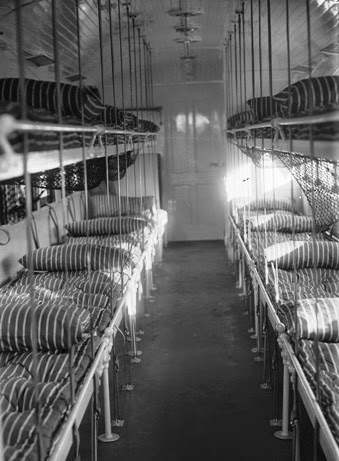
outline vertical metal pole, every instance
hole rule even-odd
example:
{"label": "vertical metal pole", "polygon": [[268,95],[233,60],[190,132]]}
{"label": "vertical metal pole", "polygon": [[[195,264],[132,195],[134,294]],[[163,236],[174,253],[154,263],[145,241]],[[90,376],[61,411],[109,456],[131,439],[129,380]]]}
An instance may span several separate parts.
{"label": "vertical metal pole", "polygon": [[283,378],[283,391],[282,424],[282,430],[274,432],[274,436],[280,439],[287,440],[291,439],[292,435],[289,429],[289,403],[290,381],[290,377],[288,367],[285,363],[284,365]]}

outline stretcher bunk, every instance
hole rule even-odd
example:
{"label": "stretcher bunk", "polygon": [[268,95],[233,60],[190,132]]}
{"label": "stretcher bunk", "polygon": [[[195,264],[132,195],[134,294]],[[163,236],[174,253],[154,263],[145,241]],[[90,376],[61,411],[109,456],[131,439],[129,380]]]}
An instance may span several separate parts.
{"label": "stretcher bunk", "polygon": [[[1,263],[8,278],[16,277],[17,257],[22,257],[25,244],[22,234],[27,234],[27,257],[21,261],[28,266],[28,299],[22,283],[16,285],[14,280],[2,289],[5,302],[13,296],[38,305],[37,311],[46,305],[63,302],[88,304],[104,302],[103,313],[111,315],[95,331],[84,306],[81,314],[90,325],[91,361],[77,391],[74,382],[71,387],[71,402],[62,407],[67,417],[58,432],[56,427],[41,440],[44,427],[37,423],[33,431],[39,443],[30,444],[36,455],[32,459],[65,459],[72,444],[78,449],[77,427],[91,398],[96,394],[98,379],[102,374],[105,405],[105,433],[99,440],[109,442],[118,439],[111,429],[110,392],[108,380],[109,357],[121,323],[127,328],[131,341],[130,360],[139,361],[136,345],[136,298],[141,296],[144,276],[146,283],[146,298],[150,298],[153,287],[152,268],[155,259],[161,261],[163,232],[167,219],[166,211],[155,209],[152,215],[144,214],[142,199],[146,192],[150,173],[143,167],[145,184],[141,187],[141,166],[146,144],[153,154],[155,134],[159,128],[152,120],[143,120],[153,98],[150,50],[133,15],[129,14],[130,5],[124,5],[128,27],[128,51],[131,59],[130,21],[133,25],[135,81],[130,81],[131,103],[133,86],[135,86],[135,106],[147,107],[134,115],[123,109],[126,103],[122,81],[122,110],[116,108],[115,89],[113,27],[111,11],[108,17],[104,15],[99,1],[97,6],[102,100],[96,88],[83,86],[82,77],[82,39],[79,16],[81,5],[77,2],[69,7],[74,25],[72,41],[77,49],[79,86],[61,83],[60,35],[62,8],[57,1],[50,1],[51,39],[55,62],[53,82],[26,79],[23,51],[23,38],[26,32],[21,7],[15,10],[17,27],[16,34],[19,78],[8,77],[0,80],[1,109],[0,126],[0,155],[1,169],[0,180],[5,183],[43,188],[60,190],[62,199],[57,213],[57,205],[50,204],[48,211],[32,212],[32,205],[26,192],[26,220],[2,228],[14,233],[18,239]],[[118,223],[118,239],[106,234],[95,236],[77,243],[64,236],[64,225],[84,221],[85,236],[89,227],[88,202],[88,190],[100,185],[104,179],[106,183],[106,193],[109,198],[113,180],[117,183],[118,217],[94,218]],[[121,216],[121,179],[128,176],[128,168],[137,161],[140,168],[140,203],[136,192],[127,208],[140,206],[136,213],[142,224],[142,232],[137,231],[124,241],[120,232],[123,222],[135,219]],[[113,93],[113,106],[106,105],[104,90],[104,66],[102,50],[103,22],[110,39],[107,44],[110,49]],[[42,420],[37,394],[39,390],[36,369],[36,342],[34,336],[31,345],[35,372],[33,408],[36,423]],[[32,269],[34,257],[36,269],[56,274],[46,287]],[[121,26],[122,14],[119,0],[115,19],[119,24],[121,71],[123,75],[122,31]],[[102,284],[92,278],[99,274],[108,277],[109,292],[102,294]],[[16,447],[3,446],[2,432],[0,432],[0,461],[5,450],[13,452],[8,456],[17,457]],[[74,193],[67,200],[65,191],[84,191],[84,199],[74,199]],[[70,378],[74,380],[72,349],[68,358]],[[21,446],[20,458],[29,457],[30,453]],[[81,269],[87,271],[89,280],[83,280],[83,273],[73,272]],[[92,293],[93,284],[100,291]],[[25,274],[21,274],[17,280],[23,281]],[[138,29],[138,43],[134,38]],[[129,267],[123,267],[127,258]],[[105,295],[110,299],[105,305]],[[100,273],[102,263],[105,270]],[[78,288],[86,291],[80,294]],[[45,234],[39,235],[44,228]]]}
{"label": "stretcher bunk", "polygon": [[[144,264],[144,260],[149,253],[152,249],[153,242],[149,239],[146,243],[144,247],[144,251],[138,262],[136,260],[134,265],[132,277],[128,277],[126,285],[127,286],[126,291],[123,297],[126,301],[127,298],[129,303],[132,303],[129,308],[133,310],[131,306],[136,295],[136,284],[140,283],[140,274],[143,268]],[[51,277],[47,286],[46,280],[46,276],[44,281],[46,286],[57,288],[62,288],[60,282],[63,281],[62,277],[62,273],[60,271],[56,272],[58,277]],[[77,284],[75,278],[80,276],[76,273],[70,272],[68,275],[68,282],[73,285]],[[3,290],[6,294],[6,299],[8,299],[7,296],[13,296],[14,283],[12,282],[11,286]],[[55,258],[50,259],[48,256],[46,260],[50,266],[52,260],[56,266],[48,268],[60,269]],[[71,293],[62,291],[63,300],[65,300],[65,296],[69,295],[73,296],[74,288],[73,288]],[[22,274],[19,280],[22,288],[23,280],[24,276],[28,280],[27,274]],[[120,313],[118,317],[121,318],[121,310],[125,303],[120,303],[118,309],[120,309]],[[40,281],[46,273],[42,274],[38,274],[35,278],[40,278]],[[59,246],[53,246],[49,248],[59,250]],[[115,324],[111,322],[111,329],[114,325],[117,329],[119,325]],[[37,294],[38,291],[38,287],[36,283],[34,289]],[[37,256],[37,262],[41,262],[41,257]],[[43,294],[45,296],[48,289],[46,288]],[[20,296],[23,296],[23,293],[15,293]],[[38,266],[39,269],[44,269],[45,267]],[[130,315],[136,315],[131,310]],[[133,294],[129,293],[127,290],[131,291],[132,288]],[[114,318],[118,318],[116,314],[114,314]],[[105,334],[107,337],[107,332],[105,329]],[[120,276],[119,272],[117,275]],[[46,248],[42,250],[43,252]],[[54,279],[52,284],[52,279]],[[55,459],[60,459],[59,457]]]}
{"label": "stretcher bunk", "polygon": [[[240,262],[239,281],[239,288],[243,288],[245,283],[244,276],[245,264],[249,271],[254,293],[254,306],[259,306],[259,310],[262,312],[264,303],[267,307],[267,315],[274,330],[277,334],[277,340],[280,346],[284,364],[284,368],[282,422],[282,429],[280,434],[281,438],[288,437],[289,431],[289,398],[290,376],[297,387],[313,424],[319,423],[319,439],[322,447],[327,459],[332,460],[338,459],[339,453],[339,449],[336,441],[338,437],[333,434],[335,427],[332,423],[332,430],[330,429],[328,421],[329,417],[325,418],[323,408],[321,408],[314,394],[314,375],[312,380],[308,380],[291,344],[291,337],[286,332],[286,326],[279,315],[276,300],[273,292],[268,290],[264,280],[257,270],[256,262],[252,257],[234,220],[230,218],[235,238],[238,244],[238,257]],[[256,322],[256,333],[258,339],[260,335],[260,322]],[[261,348],[260,341],[257,349]],[[294,374],[299,378],[296,380]]]}
{"label": "stretcher bunk", "polygon": [[[119,326],[123,316],[122,311],[128,309],[129,329],[132,344],[130,353],[132,360],[136,360],[139,352],[136,347],[135,338],[136,329],[135,322],[135,316],[136,292],[141,289],[141,273],[146,272],[146,297],[150,297],[153,286],[152,277],[152,265],[155,252],[154,245],[160,245],[166,220],[166,213],[159,211],[159,221],[158,217],[158,210],[143,210],[143,201],[144,197],[127,199],[127,202],[131,202],[127,208],[134,208],[135,212],[140,212],[141,217],[134,218],[126,216],[122,217],[118,197],[118,217],[115,217],[117,234],[124,220],[140,220],[143,224],[141,233],[137,231],[124,241],[120,236],[114,239],[108,237],[104,240],[99,237],[93,237],[79,243],[78,247],[81,251],[76,251],[77,255],[72,264],[66,268],[68,272],[66,277],[68,285],[73,283],[76,275],[72,273],[72,269],[78,269],[79,253],[83,256],[80,260],[85,261],[85,254],[89,248],[102,251],[113,249],[127,252],[130,256],[133,251],[132,273],[122,275],[117,271],[112,281],[117,288],[125,278],[122,300],[118,301],[121,296],[119,289],[115,301],[119,304],[107,329],[106,324],[100,325],[101,339],[97,335],[92,341],[97,351],[94,361],[80,385],[79,394],[72,409],[66,406],[70,417],[55,435],[56,427],[52,428],[54,432],[52,438],[50,433],[43,433],[47,439],[40,445],[34,440],[30,448],[33,449],[40,446],[44,448],[43,457],[51,450],[52,459],[61,459],[60,455],[66,457],[72,438],[72,431],[67,430],[75,423],[80,421],[85,410],[82,404],[87,406],[96,385],[91,381],[93,376],[103,374],[105,401],[105,420],[106,426],[105,433],[102,438],[103,441],[113,441],[115,437],[111,430],[111,423],[109,403],[108,374],[109,351],[112,346],[112,334],[120,331]],[[44,250],[54,253],[46,255],[47,266],[37,266],[41,270],[51,269],[56,271],[62,281],[63,277],[59,270],[63,268],[58,265],[60,262],[54,252],[62,253],[65,248],[75,246],[71,239],[65,239],[62,245],[56,245]],[[35,286],[34,293],[41,297],[38,302],[44,302],[48,297],[63,299],[69,298],[73,301],[80,302],[78,290],[58,290],[54,291],[44,287],[39,288]],[[3,295],[7,302],[11,293],[21,297],[25,296],[21,287],[15,287],[13,281],[10,288],[5,286]],[[17,456],[21,448],[17,452],[16,447],[9,448],[5,442],[4,452],[7,458],[8,450],[14,449],[8,456]],[[89,295],[88,303],[99,301],[97,294]],[[121,177],[119,168],[115,178],[119,181]],[[25,445],[25,456],[29,456],[30,452]],[[44,156],[42,151],[39,155],[40,163]],[[123,243],[127,245],[125,249],[120,249]],[[36,255],[36,260],[41,262],[40,256]],[[52,441],[52,446],[48,445],[50,437]],[[87,229],[87,222],[84,222],[84,229]],[[83,303],[86,292],[81,298]],[[62,241],[62,236],[57,232],[58,236]],[[59,228],[59,224],[54,222],[55,226]],[[141,237],[142,245],[138,244]],[[112,201],[117,198],[112,195]],[[96,218],[102,221],[106,218]],[[53,267],[46,267],[51,263]],[[55,420],[60,420],[59,415]],[[22,459],[24,454],[20,452]],[[100,299],[104,298],[101,293]],[[84,206],[84,201],[80,202]],[[147,218],[147,222],[143,218]],[[75,266],[71,265],[75,262]]]}

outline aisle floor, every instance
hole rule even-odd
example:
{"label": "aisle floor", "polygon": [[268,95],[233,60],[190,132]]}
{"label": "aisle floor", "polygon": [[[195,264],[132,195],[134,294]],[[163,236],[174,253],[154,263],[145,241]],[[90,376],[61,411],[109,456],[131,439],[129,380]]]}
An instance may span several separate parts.
{"label": "aisle floor", "polygon": [[135,461],[227,460],[234,461],[260,460],[265,461],[286,461],[291,459],[292,442],[277,440],[273,435],[274,429],[270,427],[269,421],[273,416],[272,392],[260,390],[259,386],[262,378],[262,366],[254,361],[251,349],[255,344],[248,334],[249,320],[244,314],[245,306],[235,286],[234,266],[227,261],[223,242],[173,243],[165,249],[163,263],[156,269],[155,282],[157,289],[154,303],[148,303],[147,308],[151,316],[142,320],[145,333],[139,346],[143,353],[141,363],[132,365],[132,378],[134,391],[123,394],[122,413],[125,423],[123,427],[115,429],[121,436],[119,441],[109,444],[99,443],[98,460]]}

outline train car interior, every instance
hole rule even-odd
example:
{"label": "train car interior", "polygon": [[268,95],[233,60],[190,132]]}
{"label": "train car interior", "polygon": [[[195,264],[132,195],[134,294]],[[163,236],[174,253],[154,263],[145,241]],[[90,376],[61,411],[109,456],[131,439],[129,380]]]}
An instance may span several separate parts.
{"label": "train car interior", "polygon": [[339,0],[0,0],[0,461],[144,461],[223,460],[238,461],[339,461]]}

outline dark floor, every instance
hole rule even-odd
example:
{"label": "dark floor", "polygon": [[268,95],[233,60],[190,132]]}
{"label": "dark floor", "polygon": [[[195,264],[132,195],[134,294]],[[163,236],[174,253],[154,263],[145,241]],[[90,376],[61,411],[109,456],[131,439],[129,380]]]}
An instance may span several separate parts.
{"label": "dark floor", "polygon": [[[98,460],[135,461],[227,460],[242,461],[255,460],[286,461],[291,459],[292,442],[275,439],[269,421],[273,416],[272,392],[260,390],[259,385],[262,378],[262,365],[254,362],[251,350],[255,345],[248,335],[249,319],[244,315],[245,307],[235,286],[234,266],[227,262],[223,242],[198,242],[186,244],[172,244],[165,250],[163,264],[156,269],[155,282],[157,287],[154,304],[147,304],[151,317],[143,319],[144,336],[139,346],[143,352],[141,364],[132,364],[133,392],[124,392],[121,411],[125,422],[123,427],[114,429],[122,436],[119,441],[109,444],[98,443]],[[82,436],[82,459],[89,459],[88,438],[85,420]],[[100,420],[99,432],[103,430]]]}

